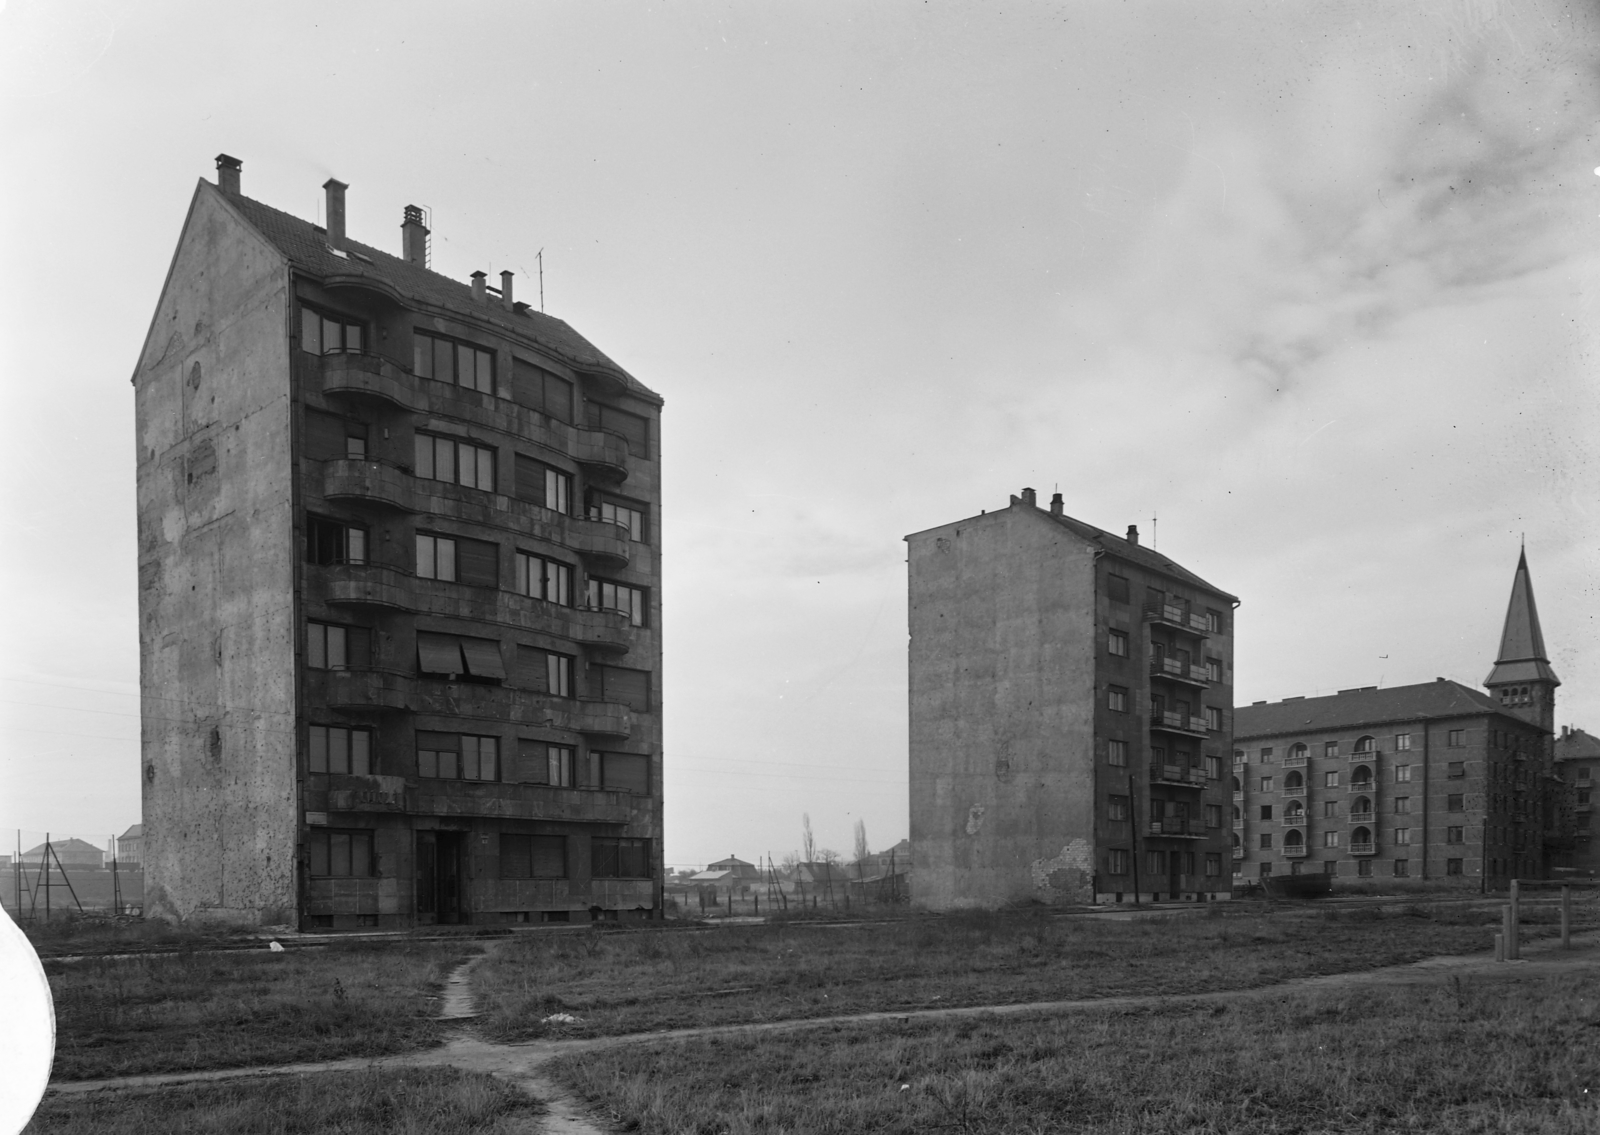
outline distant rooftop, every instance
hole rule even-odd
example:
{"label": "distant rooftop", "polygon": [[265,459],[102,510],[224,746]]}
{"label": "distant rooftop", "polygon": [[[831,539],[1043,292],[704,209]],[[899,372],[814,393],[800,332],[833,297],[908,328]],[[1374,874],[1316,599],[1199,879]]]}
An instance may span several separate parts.
{"label": "distant rooftop", "polygon": [[1497,702],[1488,695],[1452,680],[1438,677],[1434,682],[1384,688],[1360,687],[1321,697],[1293,697],[1270,703],[1256,703],[1234,709],[1234,740],[1320,730],[1331,730],[1385,722],[1456,717],[1503,712]]}

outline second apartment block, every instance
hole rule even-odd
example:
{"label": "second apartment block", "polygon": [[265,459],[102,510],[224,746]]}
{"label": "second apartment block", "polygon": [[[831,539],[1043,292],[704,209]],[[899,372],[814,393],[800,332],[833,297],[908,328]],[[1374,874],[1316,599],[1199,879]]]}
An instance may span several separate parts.
{"label": "second apartment block", "polygon": [[918,851],[914,902],[932,909],[993,906],[1019,901],[1074,903],[1221,898],[1230,895],[1227,755],[1231,749],[1234,598],[1139,541],[1135,527],[1122,538],[1065,515],[1060,494],[1043,510],[1028,488],[1006,508],[909,535],[911,839]]}

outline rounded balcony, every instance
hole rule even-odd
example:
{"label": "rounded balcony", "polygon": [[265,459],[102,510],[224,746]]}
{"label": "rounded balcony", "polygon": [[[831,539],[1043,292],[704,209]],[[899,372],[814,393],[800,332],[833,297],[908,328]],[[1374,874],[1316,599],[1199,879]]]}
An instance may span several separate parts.
{"label": "rounded balcony", "polygon": [[612,570],[627,568],[631,558],[631,541],[626,529],[610,521],[569,516],[563,520],[560,542],[599,567]]}
{"label": "rounded balcony", "polygon": [[332,605],[375,608],[392,611],[413,612],[417,610],[417,586],[411,573],[395,568],[371,564],[334,564],[320,568],[324,578],[325,600]]}
{"label": "rounded balcony", "polygon": [[414,381],[406,371],[391,361],[376,355],[356,353],[338,353],[316,356],[321,372],[323,394],[330,396],[374,401],[403,410],[415,410],[417,399]]}
{"label": "rounded balcony", "polygon": [[413,477],[396,466],[384,462],[360,459],[340,459],[324,462],[323,495],[327,500],[356,504],[374,505],[407,513],[419,511],[418,496]]}
{"label": "rounded balcony", "polygon": [[627,442],[619,436],[603,431],[574,428],[570,456],[591,475],[617,482],[624,480],[628,473],[627,464],[630,452]]}
{"label": "rounded balcony", "polygon": [[[393,671],[370,669],[314,672],[308,676],[308,692],[313,702],[320,701],[331,709],[349,712],[398,712],[410,709],[410,692],[415,680]],[[322,687],[318,698],[317,685]]]}

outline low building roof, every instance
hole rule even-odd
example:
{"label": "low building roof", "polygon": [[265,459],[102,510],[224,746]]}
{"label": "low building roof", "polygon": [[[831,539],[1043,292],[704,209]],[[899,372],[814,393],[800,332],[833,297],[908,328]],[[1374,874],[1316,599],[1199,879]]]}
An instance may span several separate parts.
{"label": "low building roof", "polygon": [[1563,731],[1556,739],[1554,747],[1554,759],[1558,761],[1600,758],[1600,739],[1579,728],[1572,728]]}
{"label": "low building roof", "polygon": [[1504,715],[1494,698],[1455,681],[1441,678],[1433,682],[1386,688],[1369,687],[1345,691],[1330,696],[1291,698],[1279,702],[1235,707],[1234,715],[1234,741],[1245,739],[1296,733],[1338,730],[1385,723],[1479,715],[1489,713]]}

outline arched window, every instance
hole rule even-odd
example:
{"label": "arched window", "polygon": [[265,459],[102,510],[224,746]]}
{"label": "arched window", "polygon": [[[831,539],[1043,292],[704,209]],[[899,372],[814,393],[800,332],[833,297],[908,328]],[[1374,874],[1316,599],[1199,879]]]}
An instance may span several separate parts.
{"label": "arched window", "polygon": [[1299,771],[1291,771],[1284,777],[1284,788],[1291,789],[1303,787],[1304,783],[1304,779],[1302,775]]}
{"label": "arched window", "polygon": [[1232,834],[1232,845],[1236,850],[1242,846],[1241,836],[1236,832]]}
{"label": "arched window", "polygon": [[1361,796],[1356,799],[1352,806],[1351,811],[1352,815],[1370,815],[1372,811],[1372,804],[1371,799],[1365,796]]}
{"label": "arched window", "polygon": [[1356,753],[1364,754],[1373,752],[1374,740],[1373,736],[1363,736],[1356,741],[1354,749]]}
{"label": "arched window", "polygon": [[1303,743],[1297,743],[1290,748],[1287,757],[1291,760],[1304,760],[1308,754],[1308,747]]}
{"label": "arched window", "polygon": [[1362,786],[1370,788],[1373,778],[1372,769],[1368,766],[1363,765],[1357,767],[1352,774],[1351,783],[1352,787]]}
{"label": "arched window", "polygon": [[1303,846],[1304,841],[1304,837],[1300,830],[1296,829],[1292,829],[1285,833],[1284,840],[1284,846],[1287,848],[1297,848]]}
{"label": "arched window", "polygon": [[1238,805],[1234,805],[1232,809],[1234,823],[1238,823],[1242,821],[1242,813],[1241,809]]}
{"label": "arched window", "polygon": [[1372,834],[1370,829],[1361,825],[1353,830],[1351,837],[1351,844],[1353,848],[1360,845],[1366,845],[1370,846],[1372,842]]}
{"label": "arched window", "polygon": [[1242,791],[1242,786],[1240,780],[1237,776],[1232,776],[1232,791],[1237,793]]}
{"label": "arched window", "polygon": [[1302,820],[1304,815],[1304,807],[1300,800],[1291,800],[1285,808],[1285,822],[1296,822]]}

